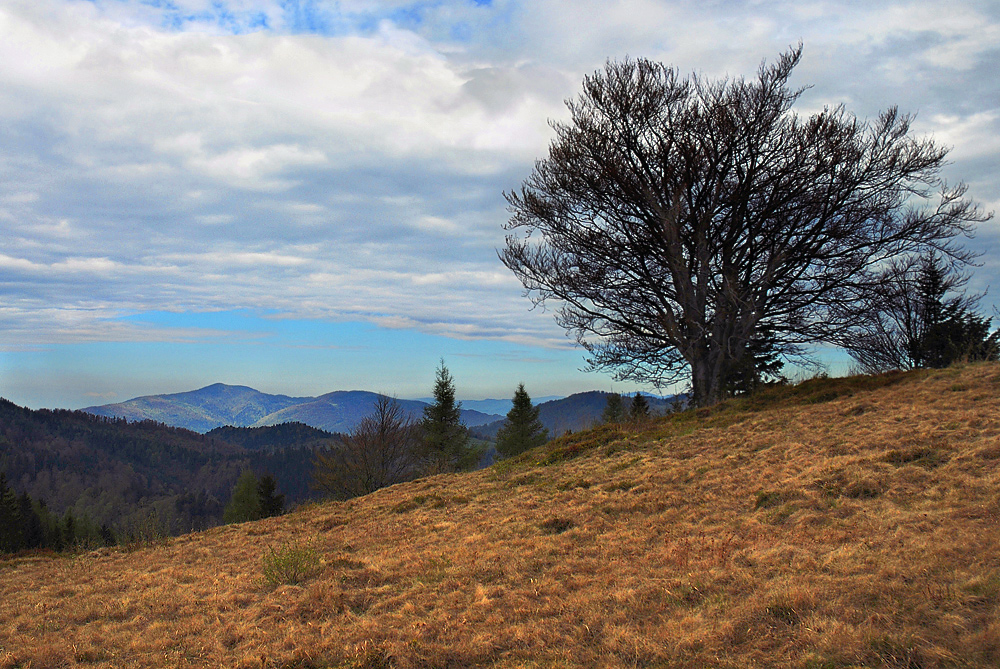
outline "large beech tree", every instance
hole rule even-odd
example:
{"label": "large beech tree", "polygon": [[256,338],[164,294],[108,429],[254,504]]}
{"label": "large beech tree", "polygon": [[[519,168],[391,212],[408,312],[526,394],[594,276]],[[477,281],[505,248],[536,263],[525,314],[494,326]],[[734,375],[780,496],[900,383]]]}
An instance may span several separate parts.
{"label": "large beech tree", "polygon": [[518,191],[506,195],[511,210],[506,245],[499,255],[537,303],[559,302],[558,320],[588,352],[591,369],[612,369],[619,379],[662,385],[690,379],[695,404],[709,404],[723,397],[734,369],[745,370],[756,349],[788,358],[819,342],[839,343],[880,284],[882,271],[893,260],[933,250],[960,264],[973,259],[956,241],[985,218],[965,195],[965,185],[947,186],[939,175],[947,152],[930,140],[911,137],[910,118],[891,108],[872,121],[860,120],[839,106],[803,118],[791,110],[802,91],[788,88],[788,78],[801,57],[801,45],[760,68],[756,79],[708,80],[698,75],[680,77],[674,68],[647,60],[612,62],[583,81],[583,92],[568,104],[571,120],[553,124],[557,138]]}

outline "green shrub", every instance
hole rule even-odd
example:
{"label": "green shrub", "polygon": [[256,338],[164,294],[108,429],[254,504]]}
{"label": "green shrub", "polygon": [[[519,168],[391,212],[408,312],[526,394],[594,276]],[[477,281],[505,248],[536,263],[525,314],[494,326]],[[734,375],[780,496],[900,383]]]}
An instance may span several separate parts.
{"label": "green shrub", "polygon": [[263,558],[262,565],[263,579],[266,584],[275,587],[281,585],[297,585],[318,574],[322,568],[319,556],[316,550],[309,545],[286,545],[277,549],[269,548]]}

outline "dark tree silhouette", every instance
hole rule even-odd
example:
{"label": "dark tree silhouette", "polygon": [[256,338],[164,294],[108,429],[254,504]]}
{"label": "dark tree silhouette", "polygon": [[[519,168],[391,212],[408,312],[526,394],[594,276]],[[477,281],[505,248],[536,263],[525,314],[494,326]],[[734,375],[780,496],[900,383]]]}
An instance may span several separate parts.
{"label": "dark tree silhouette", "polygon": [[266,474],[259,479],[257,488],[260,512],[260,518],[266,518],[280,515],[284,512],[285,500],[284,494],[276,494],[277,483],[272,475]]}
{"label": "dark tree silhouette", "polygon": [[606,424],[613,423],[621,423],[625,417],[625,411],[622,396],[618,393],[609,393],[606,397],[606,404],[601,417],[601,422]]}
{"label": "dark tree silhouette", "polygon": [[958,264],[973,259],[955,240],[986,218],[966,196],[965,185],[949,187],[939,176],[947,152],[929,140],[910,137],[910,117],[890,108],[873,121],[862,121],[838,106],[804,118],[791,111],[802,90],[789,90],[787,82],[801,55],[801,45],[760,68],[756,79],[707,80],[697,75],[681,77],[674,68],[646,60],[615,61],[584,79],[582,95],[568,103],[571,121],[553,124],[557,138],[518,192],[506,194],[512,215],[501,260],[520,280],[535,303],[559,302],[558,320],[588,352],[591,369],[612,369],[617,377],[661,386],[689,379],[695,404],[712,404],[727,394],[727,380],[743,367],[749,351],[765,342],[765,354],[786,359],[805,354],[810,344],[841,341],[846,328],[857,321],[863,301],[881,286],[886,263],[934,249]]}
{"label": "dark tree silhouette", "polygon": [[648,401],[645,396],[638,392],[632,397],[629,408],[629,420],[635,423],[642,423],[649,419],[650,415],[650,409]]}

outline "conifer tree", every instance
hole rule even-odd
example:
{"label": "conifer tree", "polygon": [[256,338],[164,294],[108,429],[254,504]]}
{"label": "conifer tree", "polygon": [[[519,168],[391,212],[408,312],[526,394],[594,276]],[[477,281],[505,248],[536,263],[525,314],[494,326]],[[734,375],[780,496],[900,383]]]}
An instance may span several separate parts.
{"label": "conifer tree", "polygon": [[261,518],[260,497],[258,491],[258,479],[251,470],[244,470],[236,483],[229,503],[224,510],[223,519],[226,524],[256,520]]}
{"label": "conifer tree", "polygon": [[609,393],[607,396],[606,405],[602,415],[601,422],[606,424],[615,423],[619,423],[623,421],[625,416],[624,408],[622,398],[619,393]]}
{"label": "conifer tree", "polygon": [[521,382],[514,395],[512,408],[507,414],[506,421],[497,433],[496,440],[496,448],[503,457],[511,457],[541,445],[548,440],[548,432],[539,420],[539,408],[533,406],[529,395]]}
{"label": "conifer tree", "polygon": [[434,393],[434,403],[426,407],[421,425],[423,433],[423,454],[427,470],[431,473],[440,473],[465,469],[475,464],[478,453],[469,447],[470,435],[465,425],[461,423],[461,403],[455,400],[456,393],[453,379],[442,359],[436,374]]}
{"label": "conifer tree", "polygon": [[632,398],[629,411],[629,419],[635,423],[642,423],[649,419],[650,415],[650,409],[648,401],[641,393],[637,392]]}
{"label": "conifer tree", "polygon": [[24,548],[38,548],[43,546],[45,540],[44,529],[39,515],[36,513],[33,502],[26,492],[18,498],[19,509],[23,530]]}
{"label": "conifer tree", "polygon": [[0,552],[14,552],[23,547],[23,543],[21,530],[22,525],[17,497],[14,491],[7,484],[5,472],[0,472]]}
{"label": "conifer tree", "polygon": [[280,515],[284,512],[285,495],[281,494],[276,494],[277,483],[272,475],[268,474],[260,478],[257,486],[260,514],[261,519]]}

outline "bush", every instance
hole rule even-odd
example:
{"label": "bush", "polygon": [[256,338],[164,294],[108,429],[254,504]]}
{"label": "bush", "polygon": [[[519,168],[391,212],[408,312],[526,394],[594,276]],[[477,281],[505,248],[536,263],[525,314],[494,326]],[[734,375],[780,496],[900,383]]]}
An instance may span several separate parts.
{"label": "bush", "polygon": [[318,574],[322,568],[319,556],[316,550],[308,545],[286,545],[276,550],[269,547],[263,558],[262,565],[263,579],[266,584],[275,587],[281,585],[297,585]]}

